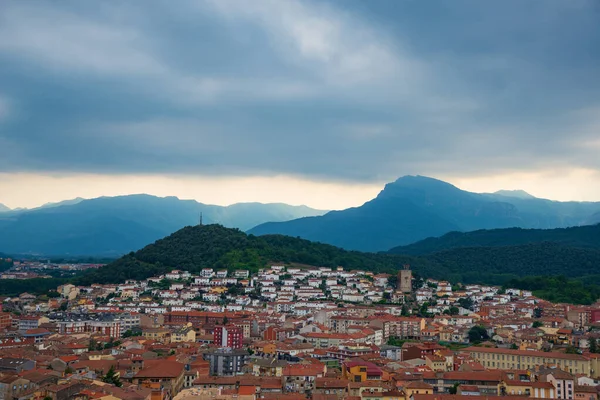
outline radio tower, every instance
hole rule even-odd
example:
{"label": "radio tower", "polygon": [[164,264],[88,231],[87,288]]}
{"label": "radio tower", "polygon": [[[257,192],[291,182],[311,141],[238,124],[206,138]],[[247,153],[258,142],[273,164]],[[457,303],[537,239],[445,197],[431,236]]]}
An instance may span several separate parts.
{"label": "radio tower", "polygon": [[199,225],[197,226],[203,226],[203,216],[201,211],[199,218]]}

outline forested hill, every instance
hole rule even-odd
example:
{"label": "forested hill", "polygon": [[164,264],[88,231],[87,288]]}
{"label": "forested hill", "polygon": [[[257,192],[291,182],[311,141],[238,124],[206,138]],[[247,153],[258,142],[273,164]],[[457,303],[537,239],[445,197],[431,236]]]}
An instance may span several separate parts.
{"label": "forested hill", "polygon": [[[145,247],[97,270],[74,279],[74,284],[89,285],[93,283],[121,283],[128,279],[141,279],[162,274],[173,269],[181,269],[196,273],[205,268],[257,270],[272,263],[297,264],[334,267],[341,266],[347,270],[360,269],[369,271],[394,273],[405,264],[410,264],[413,270],[420,276],[467,283],[503,284],[512,279],[534,275],[564,275],[568,277],[581,279],[561,286],[555,289],[557,298],[589,303],[595,300],[593,293],[599,293],[599,287],[590,282],[599,281],[592,276],[600,265],[600,250],[572,247],[546,242],[518,246],[461,248],[433,253],[425,256],[412,256],[378,253],[364,253],[344,250],[333,246],[281,235],[254,236],[218,225],[204,225],[184,228],[169,236]],[[45,284],[52,283],[32,280],[31,286],[21,286],[21,291],[37,292],[49,289]],[[13,294],[15,287],[0,284],[0,293]],[[523,286],[530,282],[522,281]]]}
{"label": "forested hill", "polygon": [[199,272],[202,268],[242,269],[240,268],[255,270],[266,266],[270,263],[294,263],[310,265],[334,267],[341,266],[348,270],[359,269],[374,271],[394,271],[407,262],[418,269],[431,272],[429,260],[411,257],[347,251],[333,246],[280,235],[253,236],[236,229],[231,229],[218,225],[201,226],[187,227],[136,252],[132,252],[112,263],[80,278],[79,284],[104,283],[117,283],[129,279],[141,279],[167,272],[174,268],[182,269],[192,272]]}
{"label": "forested hill", "polygon": [[493,247],[516,246],[545,242],[554,243],[569,247],[592,249],[600,249],[600,225],[596,225],[554,229],[525,229],[517,228],[482,230],[467,232],[452,232],[439,237],[425,239],[409,245],[396,247],[388,251],[393,254],[423,255],[450,249],[481,247]]}
{"label": "forested hill", "polygon": [[574,278],[596,273],[600,262],[600,250],[580,248],[545,242],[517,246],[457,248],[420,256],[347,251],[333,246],[287,236],[277,235],[253,236],[236,229],[225,228],[219,225],[187,227],[136,252],[131,253],[104,267],[80,278],[80,284],[123,282],[127,279],[141,279],[164,273],[175,268],[198,272],[203,268],[241,268],[255,270],[266,266],[270,263],[290,263],[334,267],[341,266],[348,270],[359,269],[377,272],[394,272],[407,263],[421,276],[472,283],[477,282],[493,284],[501,284],[513,278],[529,275],[563,275]]}

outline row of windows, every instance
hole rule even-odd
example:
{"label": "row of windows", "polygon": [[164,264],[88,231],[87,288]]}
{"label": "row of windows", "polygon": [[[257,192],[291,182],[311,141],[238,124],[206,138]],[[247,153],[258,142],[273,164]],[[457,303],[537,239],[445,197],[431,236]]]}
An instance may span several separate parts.
{"label": "row of windows", "polygon": [[[511,361],[516,361],[526,363],[532,363],[539,364],[543,363],[548,362],[572,366],[575,365],[577,368],[579,365],[579,361],[568,360],[562,360],[552,359],[544,357],[540,357],[520,356],[500,354],[492,354],[486,353],[484,354],[478,353],[479,358],[488,360]],[[497,364],[500,365],[500,363]]]}

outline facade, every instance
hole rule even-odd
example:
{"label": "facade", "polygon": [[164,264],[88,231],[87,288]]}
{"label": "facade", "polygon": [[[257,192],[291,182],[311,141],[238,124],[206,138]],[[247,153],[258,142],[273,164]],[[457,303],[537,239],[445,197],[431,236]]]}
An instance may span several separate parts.
{"label": "facade", "polygon": [[140,326],[140,318],[138,314],[133,314],[125,313],[121,314],[103,313],[96,314],[71,314],[61,315],[56,317],[58,329],[58,333],[64,334],[81,333],[98,333],[115,338],[119,338],[123,332]]}
{"label": "facade", "polygon": [[11,316],[11,314],[10,313],[0,312],[0,329],[2,329],[10,327],[12,323]]}
{"label": "facade", "polygon": [[12,358],[4,357],[0,359],[0,371],[4,371],[11,372],[20,373],[23,371],[31,370],[35,368],[35,362],[31,360],[16,358]]}
{"label": "facade", "polygon": [[219,326],[215,327],[214,334],[214,343],[218,346],[225,348],[239,349],[243,347],[243,329],[239,327],[229,324],[230,325]]}
{"label": "facade", "polygon": [[158,360],[147,365],[134,376],[133,381],[142,387],[151,389],[153,393],[157,392],[163,395],[166,393],[170,399],[178,394],[184,386],[185,380],[185,368],[184,364],[175,361]]}
{"label": "facade", "polygon": [[400,292],[405,293],[412,293],[412,272],[409,265],[404,265],[402,270],[398,271],[398,288]]}
{"label": "facade", "polygon": [[188,342],[195,342],[196,338],[196,333],[191,326],[187,326],[176,330],[172,332],[170,337],[171,339],[171,343]]}
{"label": "facade", "polygon": [[581,374],[590,375],[596,379],[599,375],[597,368],[594,368],[590,359],[578,354],[569,354],[550,352],[511,350],[507,349],[470,347],[465,350],[485,367],[489,369],[532,369],[536,367],[547,365],[555,365],[564,371],[575,374]]}
{"label": "facade", "polygon": [[208,361],[210,366],[209,369],[210,376],[230,376],[242,374],[242,369],[249,355],[246,350],[238,349],[217,349],[204,354],[204,360]]}

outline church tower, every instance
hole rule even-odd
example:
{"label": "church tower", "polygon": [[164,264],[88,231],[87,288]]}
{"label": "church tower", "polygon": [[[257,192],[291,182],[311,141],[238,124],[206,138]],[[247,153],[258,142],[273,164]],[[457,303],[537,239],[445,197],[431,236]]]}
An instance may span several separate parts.
{"label": "church tower", "polygon": [[407,264],[403,266],[403,269],[398,272],[398,291],[402,293],[412,293],[412,272],[410,269],[410,265]]}

